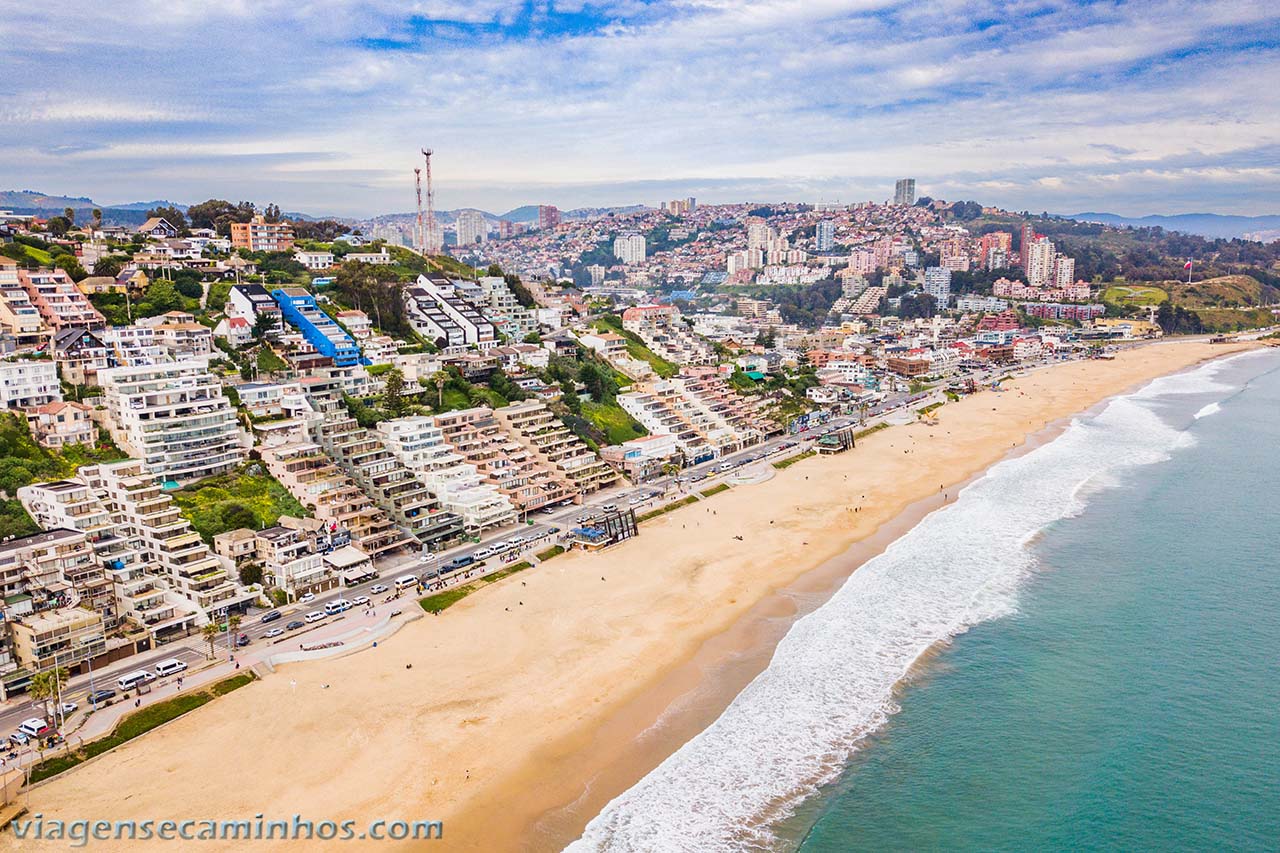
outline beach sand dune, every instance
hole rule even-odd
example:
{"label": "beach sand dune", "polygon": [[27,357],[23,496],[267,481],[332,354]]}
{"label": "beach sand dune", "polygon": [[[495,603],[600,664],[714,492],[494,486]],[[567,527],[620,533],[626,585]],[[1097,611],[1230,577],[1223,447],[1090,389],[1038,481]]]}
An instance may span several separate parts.
{"label": "beach sand dune", "polygon": [[[672,696],[651,691],[770,594],[849,548],[918,500],[927,499],[981,471],[1046,426],[1148,379],[1233,350],[1229,347],[1183,342],[1141,347],[1109,361],[1064,364],[1016,380],[1002,393],[985,392],[943,408],[937,425],[914,424],[875,433],[846,455],[801,461],[760,484],[744,485],[643,525],[640,537],[601,555],[567,554],[481,591],[441,615],[413,622],[376,649],[329,661],[290,666],[31,792],[30,812],[61,819],[293,819],[355,819],[358,833],[372,820],[444,820],[444,850],[541,850],[561,847],[600,807],[678,746],[670,738],[636,739],[667,707]],[[65,849],[65,843],[42,845],[4,835],[0,849]],[[252,849],[310,848],[316,844],[260,841]],[[201,850],[247,849],[248,844],[201,842]],[[398,849],[397,843],[356,843],[349,849]],[[730,698],[703,700],[703,715]],[[697,687],[696,672],[678,686],[685,691]],[[103,849],[131,849],[127,843],[106,842]]]}

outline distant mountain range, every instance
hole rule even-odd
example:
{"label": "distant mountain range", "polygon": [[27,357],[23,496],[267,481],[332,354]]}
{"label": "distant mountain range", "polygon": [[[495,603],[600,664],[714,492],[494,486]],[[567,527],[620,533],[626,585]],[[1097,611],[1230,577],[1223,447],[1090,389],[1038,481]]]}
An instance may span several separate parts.
{"label": "distant mountain range", "polygon": [[1102,212],[1086,212],[1063,215],[1070,219],[1114,225],[1140,227],[1155,227],[1213,238],[1242,238],[1267,242],[1280,238],[1280,215],[1241,216],[1206,213],[1197,213],[1173,215],[1151,215],[1140,217],[1128,217]]}
{"label": "distant mountain range", "polygon": [[[538,205],[524,205],[500,214],[496,214],[482,210],[478,211],[489,221],[496,222],[502,220],[521,223],[536,223],[538,216]],[[562,219],[585,219],[615,213],[624,214],[646,209],[646,205],[637,205],[597,208],[578,208],[561,212]],[[416,220],[416,212],[411,211],[377,215],[367,220],[372,222],[404,224]],[[437,221],[442,224],[449,224],[455,222],[459,213],[474,208],[460,208],[451,210],[436,210],[435,214]]]}
{"label": "distant mountain range", "polygon": [[[76,221],[81,223],[90,222],[94,208],[103,210],[103,220],[106,225],[136,225],[146,221],[146,211],[160,207],[172,206],[186,213],[190,205],[183,203],[166,200],[141,201],[108,205],[100,204],[88,197],[74,197],[51,195],[29,190],[0,190],[0,210],[8,210],[18,214],[28,214],[41,216],[60,214],[69,206],[76,212]],[[282,211],[282,217],[293,220],[313,221],[319,217],[299,212]]]}

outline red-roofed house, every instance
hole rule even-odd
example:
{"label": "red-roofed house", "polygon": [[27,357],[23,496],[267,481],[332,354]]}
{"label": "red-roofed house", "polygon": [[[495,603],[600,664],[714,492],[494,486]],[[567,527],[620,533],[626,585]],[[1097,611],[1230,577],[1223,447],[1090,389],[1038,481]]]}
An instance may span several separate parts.
{"label": "red-roofed house", "polygon": [[247,319],[240,317],[226,317],[214,328],[214,336],[226,339],[232,347],[239,348],[247,345],[252,342],[252,326]]}
{"label": "red-roofed house", "polygon": [[28,424],[31,434],[41,446],[56,449],[72,444],[95,445],[98,433],[97,428],[90,415],[91,410],[88,406],[75,402],[58,401],[45,404],[28,410],[27,415]]}

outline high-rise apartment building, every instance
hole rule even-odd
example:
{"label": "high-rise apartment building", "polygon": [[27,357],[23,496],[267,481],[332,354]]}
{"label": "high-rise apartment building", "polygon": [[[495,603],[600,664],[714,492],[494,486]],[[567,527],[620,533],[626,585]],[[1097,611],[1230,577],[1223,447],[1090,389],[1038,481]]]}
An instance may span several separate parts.
{"label": "high-rise apartment building", "polygon": [[561,223],[561,214],[557,207],[550,205],[538,205],[538,229],[545,230],[553,229]]}
{"label": "high-rise apartment building", "polygon": [[459,246],[471,246],[486,242],[488,235],[488,225],[482,213],[476,210],[463,210],[458,214],[456,224],[457,242]]}
{"label": "high-rise apartment building", "polygon": [[928,267],[925,272],[925,278],[923,288],[923,292],[933,297],[939,310],[945,309],[949,303],[951,279],[952,270],[944,267]]}
{"label": "high-rise apartment building", "polygon": [[911,178],[898,179],[895,185],[894,204],[909,206],[915,204],[915,179]]}
{"label": "high-rise apartment building", "polygon": [[614,242],[614,255],[624,264],[642,263],[646,257],[646,243],[643,235],[633,233],[617,237]]}
{"label": "high-rise apartment building", "polygon": [[1037,236],[1031,242],[1024,254],[1026,259],[1024,272],[1026,276],[1028,285],[1032,287],[1045,287],[1054,284],[1055,262],[1055,250],[1051,241],[1042,236]]}
{"label": "high-rise apartment building", "polygon": [[155,477],[167,481],[187,482],[228,471],[244,461],[247,453],[232,405],[222,392],[221,384],[200,360],[115,367],[99,371],[98,376],[102,386],[114,438]]}
{"label": "high-rise apartment building", "polygon": [[835,228],[834,223],[829,220],[822,220],[816,225],[815,242],[815,247],[818,252],[830,251],[834,247]]}
{"label": "high-rise apartment building", "polygon": [[1066,288],[1074,285],[1075,275],[1074,258],[1069,257],[1062,255],[1058,255],[1055,260],[1055,270],[1054,281],[1057,288]]}
{"label": "high-rise apartment building", "polygon": [[1027,267],[1031,245],[1036,238],[1034,228],[1030,222],[1022,224],[1020,238],[1019,261],[1025,271]]}

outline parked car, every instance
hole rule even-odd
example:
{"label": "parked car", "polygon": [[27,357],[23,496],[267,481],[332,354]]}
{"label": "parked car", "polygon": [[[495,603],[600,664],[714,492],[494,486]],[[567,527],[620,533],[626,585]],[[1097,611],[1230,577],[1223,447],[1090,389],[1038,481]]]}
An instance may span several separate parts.
{"label": "parked car", "polygon": [[308,603],[315,600],[316,596],[314,592],[308,592],[301,596],[298,600],[302,603]]}
{"label": "parked car", "polygon": [[628,499],[628,504],[634,506],[639,504],[643,502],[644,498],[637,496],[633,496]]}
{"label": "parked car", "polygon": [[369,596],[362,595],[356,597],[351,600],[352,604],[356,606],[365,606],[369,605],[371,600]]}
{"label": "parked car", "polygon": [[242,633],[237,637],[236,644],[239,647],[244,647],[250,643],[250,636],[246,633]]}
{"label": "parked car", "polygon": [[493,555],[494,551],[492,547],[483,547],[474,551],[472,556],[477,560],[483,560]]}
{"label": "parked car", "polygon": [[30,737],[20,731],[16,731],[8,737],[16,746],[24,746],[29,743]]}
{"label": "parked car", "polygon": [[261,618],[260,622],[264,624],[272,622],[282,618],[284,614],[278,610],[272,610],[267,613]]}
{"label": "parked car", "polygon": [[325,618],[328,614],[322,610],[312,611],[304,616],[304,622],[311,623],[317,622]]}
{"label": "parked car", "polygon": [[286,629],[291,631],[294,630],[299,629],[304,627],[306,623],[301,620],[295,620],[290,622],[286,625]]}
{"label": "parked car", "polygon": [[385,593],[389,591],[389,587],[383,584],[376,584],[371,587],[369,591],[373,595]]}
{"label": "parked car", "polygon": [[64,716],[75,712],[78,708],[78,704],[74,702],[63,702],[60,706],[60,710]]}
{"label": "parked car", "polygon": [[286,629],[277,627],[269,630],[264,633],[263,638],[270,639],[283,635]]}
{"label": "parked car", "polygon": [[438,558],[436,554],[432,553],[423,553],[419,558],[419,563],[429,563],[434,562]]}
{"label": "parked car", "polygon": [[116,691],[111,689],[102,689],[91,692],[87,698],[87,701],[96,706],[96,705],[116,696]]}

